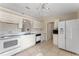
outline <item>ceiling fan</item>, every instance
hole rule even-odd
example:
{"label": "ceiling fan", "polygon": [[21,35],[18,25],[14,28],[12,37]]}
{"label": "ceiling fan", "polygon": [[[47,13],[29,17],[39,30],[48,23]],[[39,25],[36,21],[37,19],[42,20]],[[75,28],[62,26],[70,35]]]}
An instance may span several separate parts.
{"label": "ceiling fan", "polygon": [[[48,10],[50,8],[47,7],[48,3],[42,3],[40,6],[41,9],[45,9]],[[28,6],[24,7],[27,9],[32,9]],[[40,7],[36,8],[39,9],[39,8]]]}
{"label": "ceiling fan", "polygon": [[47,7],[48,3],[44,3],[41,5],[41,9],[45,9],[48,10],[50,8]]}

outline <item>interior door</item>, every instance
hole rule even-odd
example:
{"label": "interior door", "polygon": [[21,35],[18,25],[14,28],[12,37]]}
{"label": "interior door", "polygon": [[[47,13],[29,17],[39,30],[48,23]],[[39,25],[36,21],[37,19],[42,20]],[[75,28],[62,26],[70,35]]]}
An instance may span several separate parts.
{"label": "interior door", "polygon": [[73,52],[78,53],[79,53],[79,21],[67,21],[66,24],[66,49]]}
{"label": "interior door", "polygon": [[58,47],[61,48],[65,49],[65,21],[62,21],[58,23]]}
{"label": "interior door", "polygon": [[52,33],[53,34],[54,22],[49,22],[47,25],[47,39],[50,40],[48,39],[53,39],[52,35],[53,37]]}

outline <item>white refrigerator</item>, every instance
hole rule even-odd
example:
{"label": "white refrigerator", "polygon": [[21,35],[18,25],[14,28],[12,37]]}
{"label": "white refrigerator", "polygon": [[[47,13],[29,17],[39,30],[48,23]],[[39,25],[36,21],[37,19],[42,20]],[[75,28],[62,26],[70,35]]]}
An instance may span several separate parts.
{"label": "white refrigerator", "polygon": [[64,21],[60,21],[58,25],[58,47],[72,52],[79,54],[79,20],[73,19],[75,20]]}

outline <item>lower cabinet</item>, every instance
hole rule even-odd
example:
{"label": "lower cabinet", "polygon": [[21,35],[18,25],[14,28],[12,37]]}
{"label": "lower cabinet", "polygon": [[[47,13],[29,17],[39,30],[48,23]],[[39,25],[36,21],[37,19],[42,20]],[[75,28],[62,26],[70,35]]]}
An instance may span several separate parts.
{"label": "lower cabinet", "polygon": [[21,48],[22,49],[26,49],[34,45],[35,45],[35,34],[30,34],[32,35],[23,35],[21,36],[19,41]]}
{"label": "lower cabinet", "polygon": [[53,44],[57,46],[58,44],[58,35],[57,34],[53,34]]}

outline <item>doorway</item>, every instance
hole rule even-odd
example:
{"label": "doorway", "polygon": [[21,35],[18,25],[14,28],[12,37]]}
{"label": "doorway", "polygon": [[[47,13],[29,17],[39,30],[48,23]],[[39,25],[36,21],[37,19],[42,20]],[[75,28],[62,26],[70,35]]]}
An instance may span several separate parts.
{"label": "doorway", "polygon": [[47,25],[47,39],[49,40],[53,40],[53,32],[54,26],[54,22],[49,22]]}

